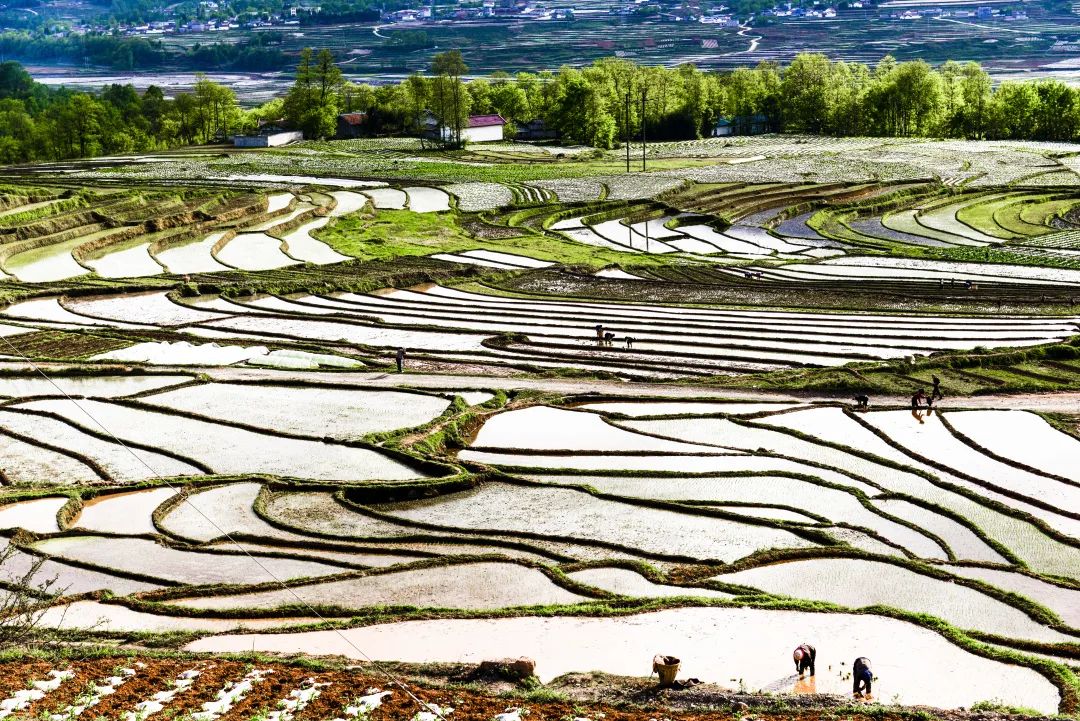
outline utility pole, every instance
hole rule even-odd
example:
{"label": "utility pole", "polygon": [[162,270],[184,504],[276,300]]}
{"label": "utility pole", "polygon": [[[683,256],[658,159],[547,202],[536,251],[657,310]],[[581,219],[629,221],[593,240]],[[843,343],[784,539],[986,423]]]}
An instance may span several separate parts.
{"label": "utility pole", "polygon": [[642,171],[646,171],[646,130],[645,126],[646,116],[646,102],[647,92],[644,86],[642,90],[641,107],[641,129],[642,151]]}

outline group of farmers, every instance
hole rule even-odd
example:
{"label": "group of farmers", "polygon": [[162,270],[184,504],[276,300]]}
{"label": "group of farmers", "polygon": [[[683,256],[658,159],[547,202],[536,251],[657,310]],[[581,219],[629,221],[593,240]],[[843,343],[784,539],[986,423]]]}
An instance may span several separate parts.
{"label": "group of farmers", "polygon": [[[869,659],[865,657],[858,657],[854,662],[852,671],[853,681],[853,694],[858,696],[871,694],[873,675]],[[808,643],[802,643],[794,650],[793,655],[796,670],[800,677],[808,670],[810,676],[815,676],[816,648]]]}
{"label": "group of farmers", "polygon": [[[911,398],[911,408],[913,413],[920,414],[924,405],[928,415],[932,412],[934,401],[944,399],[941,387],[941,379],[933,374],[932,379],[932,389],[928,392],[921,388],[916,391]],[[855,404],[855,409],[863,411],[868,410],[870,401],[869,395],[860,394],[853,397]],[[917,415],[920,421],[922,416]]]}
{"label": "group of farmers", "polygon": [[[606,330],[602,324],[596,324],[595,329],[596,337],[598,345],[612,347],[616,338],[615,333]],[[627,349],[632,349],[634,340],[630,335],[624,338],[625,345]]]}

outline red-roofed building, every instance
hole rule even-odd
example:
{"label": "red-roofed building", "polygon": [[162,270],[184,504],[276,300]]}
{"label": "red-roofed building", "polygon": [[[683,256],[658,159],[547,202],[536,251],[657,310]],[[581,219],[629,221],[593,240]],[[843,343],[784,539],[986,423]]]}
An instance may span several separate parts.
{"label": "red-roofed building", "polygon": [[500,141],[504,139],[504,128],[507,123],[499,114],[483,115],[470,116],[466,125],[462,130],[461,135],[462,140],[466,142],[483,142]]}
{"label": "red-roofed building", "polygon": [[365,128],[367,121],[367,113],[361,112],[354,112],[350,113],[339,114],[337,120],[337,139],[348,139],[361,137],[365,135]]}
{"label": "red-roofed building", "polygon": [[[478,115],[470,116],[461,130],[461,142],[485,142],[500,141],[504,139],[504,129],[508,122],[498,114]],[[441,127],[433,113],[428,110],[422,121],[422,133],[424,137],[448,143],[454,142],[454,129],[450,127]]]}

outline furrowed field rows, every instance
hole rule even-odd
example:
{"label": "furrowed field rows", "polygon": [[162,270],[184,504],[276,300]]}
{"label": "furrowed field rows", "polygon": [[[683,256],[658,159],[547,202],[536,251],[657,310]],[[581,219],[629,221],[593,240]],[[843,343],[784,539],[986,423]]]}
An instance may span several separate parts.
{"label": "furrowed field rows", "polygon": [[[247,341],[244,345],[179,342],[144,343],[94,355],[93,360],[121,360],[170,365],[261,364],[287,367],[360,366],[359,361],[299,349],[287,352],[282,347],[320,342],[382,348],[396,348],[454,358],[461,352],[477,353],[496,362],[579,363],[585,357],[595,364],[647,368],[653,364],[675,372],[739,372],[800,365],[838,366],[851,361],[895,358],[941,350],[961,350],[981,346],[1020,347],[1067,339],[1075,331],[1073,319],[1020,317],[954,318],[912,314],[891,316],[836,313],[784,313],[558,301],[469,293],[437,285],[407,290],[389,290],[369,295],[264,297],[241,301],[172,299],[161,293],[59,301],[43,299],[16,304],[5,311],[8,317],[29,323],[63,323],[69,330],[94,325],[117,328],[174,328],[185,335]],[[133,297],[141,300],[139,312],[132,312],[125,302]],[[612,336],[610,344],[597,336],[597,325]]]}
{"label": "furrowed field rows", "polygon": [[[202,149],[20,169],[0,194],[0,581],[42,610],[37,634],[67,651],[33,658],[0,679],[0,717],[318,721],[358,718],[431,721],[403,692],[340,662],[367,655],[408,676],[409,689],[451,718],[509,721],[544,715],[536,700],[610,676],[574,676],[469,716],[475,680],[467,667],[432,666],[529,655],[542,685],[567,672],[645,676],[657,651],[682,658],[681,676],[773,695],[811,691],[850,697],[850,659],[874,658],[876,698],[898,703],[1075,713],[1080,584],[1080,440],[1074,390],[1080,386],[1080,191],[1071,144],[760,135],[630,145],[635,169],[625,172],[624,151],[507,141],[449,150],[406,138],[308,142],[262,151]],[[820,649],[816,676],[792,675],[791,645],[804,640]],[[265,651],[303,655],[303,665],[222,656]],[[940,379],[946,397],[907,408],[910,395]],[[572,695],[556,717],[601,719]],[[103,647],[161,652],[122,660]],[[448,689],[417,681],[433,670]],[[610,718],[640,721],[621,706]]]}

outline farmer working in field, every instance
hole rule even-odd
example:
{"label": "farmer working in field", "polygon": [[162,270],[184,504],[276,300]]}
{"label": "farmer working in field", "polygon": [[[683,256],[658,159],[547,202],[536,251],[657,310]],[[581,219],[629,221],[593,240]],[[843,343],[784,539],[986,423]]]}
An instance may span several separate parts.
{"label": "farmer working in field", "polygon": [[941,379],[935,375],[932,375],[932,381],[933,385],[930,396],[931,400],[943,399],[943,395],[940,387]]}
{"label": "farmer working in field", "polygon": [[923,389],[919,389],[911,398],[911,407],[913,411],[918,410],[927,396]]}
{"label": "farmer working in field", "polygon": [[809,644],[803,643],[794,650],[793,657],[797,671],[800,677],[808,669],[811,677],[815,675],[816,648]]}
{"label": "farmer working in field", "polygon": [[858,696],[864,693],[868,697],[871,693],[871,687],[873,676],[869,659],[865,657],[860,657],[855,660],[853,667],[853,694]]}
{"label": "farmer working in field", "polygon": [[857,395],[852,399],[856,402],[856,409],[863,410],[868,409],[869,400],[869,396],[863,394]]}
{"label": "farmer working in field", "polygon": [[404,360],[406,356],[406,352],[404,348],[399,348],[396,353],[396,360],[397,372],[402,374],[403,368]]}

